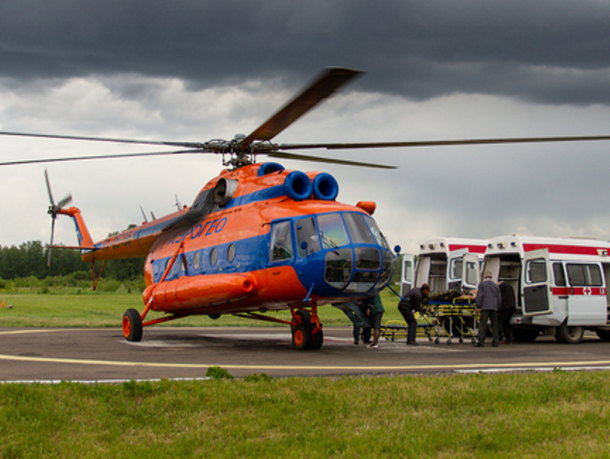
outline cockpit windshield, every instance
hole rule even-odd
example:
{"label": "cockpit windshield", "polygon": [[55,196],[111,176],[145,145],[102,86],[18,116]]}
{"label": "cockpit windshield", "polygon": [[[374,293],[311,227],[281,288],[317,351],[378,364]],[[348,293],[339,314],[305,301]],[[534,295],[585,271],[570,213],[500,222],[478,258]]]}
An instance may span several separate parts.
{"label": "cockpit windshield", "polygon": [[393,271],[394,265],[394,255],[390,253],[388,244],[372,218],[359,212],[335,212],[326,214],[305,217],[295,221],[295,231],[298,255],[301,259],[306,258],[320,251],[325,251],[325,281],[330,285],[336,288],[351,292],[366,292],[383,283],[387,283]]}
{"label": "cockpit windshield", "polygon": [[329,249],[341,247],[349,244],[350,242],[347,232],[340,214],[336,213],[332,213],[330,214],[325,214],[318,217],[318,222],[322,244],[325,249]]}

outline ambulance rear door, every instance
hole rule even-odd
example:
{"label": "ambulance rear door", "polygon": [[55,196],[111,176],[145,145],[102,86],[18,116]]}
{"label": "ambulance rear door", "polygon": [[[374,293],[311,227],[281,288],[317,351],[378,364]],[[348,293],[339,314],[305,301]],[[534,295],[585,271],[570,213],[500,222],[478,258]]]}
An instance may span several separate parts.
{"label": "ambulance rear door", "polygon": [[447,269],[445,290],[456,290],[461,291],[462,287],[462,281],[464,277],[464,262],[463,257],[468,253],[468,249],[460,249],[449,253],[447,260]]}
{"label": "ambulance rear door", "polygon": [[462,290],[469,291],[476,289],[480,280],[480,263],[478,255],[472,253],[468,253],[463,256]]}
{"label": "ambulance rear door", "polygon": [[478,285],[480,276],[480,265],[478,255],[469,253],[467,249],[460,250],[451,252],[448,257],[448,268],[446,289],[459,291],[476,289]]}
{"label": "ambulance rear door", "polygon": [[414,255],[410,254],[403,254],[402,257],[401,282],[401,289],[400,293],[403,298],[413,287],[413,280],[414,272],[413,268],[414,262]]}
{"label": "ambulance rear door", "polygon": [[548,314],[553,313],[552,304],[552,293],[551,268],[549,260],[549,254],[547,249],[526,252],[523,258],[523,266],[521,284],[521,292],[523,300],[522,310],[523,316],[530,316]]}

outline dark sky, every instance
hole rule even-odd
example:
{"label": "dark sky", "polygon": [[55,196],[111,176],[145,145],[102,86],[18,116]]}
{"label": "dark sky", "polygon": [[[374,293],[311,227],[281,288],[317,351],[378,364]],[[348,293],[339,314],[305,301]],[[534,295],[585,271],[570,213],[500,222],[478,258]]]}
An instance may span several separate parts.
{"label": "dark sky", "polygon": [[[330,142],[610,134],[610,2],[599,0],[377,0],[228,0],[216,1],[194,0],[0,0],[0,130],[122,138],[203,141],[252,131],[326,66],[346,66],[367,72],[275,139],[281,142]],[[490,237],[515,232],[544,236],[587,235],[610,239],[609,142],[580,144],[339,152],[332,156],[397,165],[400,169],[391,172],[324,165],[339,180],[341,201],[377,200],[377,220],[392,242],[414,248],[420,239],[430,236]],[[140,206],[159,215],[173,211],[176,195],[187,204],[222,167],[218,157],[65,163],[48,166],[57,197],[72,192],[96,239],[140,221]],[[50,232],[43,176],[45,165],[0,168],[0,215],[4,216],[0,244],[18,244],[27,240],[46,240]],[[4,137],[0,137],[0,157],[5,160],[124,152],[125,147]],[[74,244],[72,224],[58,225],[58,240]],[[285,167],[319,171],[321,165],[292,161]]]}
{"label": "dark sky", "polygon": [[346,0],[266,1],[236,0],[210,1],[106,0],[102,1],[50,0],[3,0],[0,4],[0,74],[17,80],[131,73],[182,79],[197,88],[238,83],[247,80],[280,77],[289,83],[304,81],[320,68],[333,64],[367,70],[371,75],[359,83],[359,89],[396,94],[418,100],[459,92],[505,95],[531,101],[558,104],[609,104],[610,3],[604,1],[460,0],[388,0],[380,1]]}

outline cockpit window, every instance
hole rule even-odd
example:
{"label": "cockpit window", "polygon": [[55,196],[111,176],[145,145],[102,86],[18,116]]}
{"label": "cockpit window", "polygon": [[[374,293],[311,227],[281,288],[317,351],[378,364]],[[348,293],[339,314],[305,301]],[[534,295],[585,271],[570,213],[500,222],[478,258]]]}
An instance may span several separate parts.
{"label": "cockpit window", "polygon": [[389,246],[383,235],[377,226],[374,220],[370,216],[363,215],[363,216],[369,227],[378,244],[389,250]]}
{"label": "cockpit window", "polygon": [[363,219],[363,215],[358,213],[347,212],[343,214],[349,232],[354,243],[360,243],[375,244],[375,240],[372,235],[367,225]]}
{"label": "cockpit window", "polygon": [[320,229],[320,233],[322,240],[322,246],[327,249],[331,249],[347,245],[349,244],[349,239],[343,222],[339,214],[334,213],[332,214],[326,214],[318,217],[318,221]]}
{"label": "cockpit window", "polygon": [[299,256],[304,257],[316,252],[320,250],[320,244],[315,219],[312,217],[308,217],[297,221],[295,225],[298,251]]}
{"label": "cockpit window", "polygon": [[291,259],[293,256],[293,246],[291,228],[290,222],[285,221],[275,224],[273,227],[271,239],[271,249],[270,258],[272,262]]}

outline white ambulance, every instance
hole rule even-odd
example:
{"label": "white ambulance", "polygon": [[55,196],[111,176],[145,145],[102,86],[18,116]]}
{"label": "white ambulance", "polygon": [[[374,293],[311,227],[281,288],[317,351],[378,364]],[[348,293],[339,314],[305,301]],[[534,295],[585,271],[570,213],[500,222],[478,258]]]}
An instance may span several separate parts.
{"label": "white ambulance", "polygon": [[610,341],[609,300],[607,281],[610,272],[610,243],[591,239],[565,238],[546,238],[511,235],[490,239],[484,258],[483,272],[491,272],[494,281],[503,281],[513,288],[517,301],[517,312],[510,321],[515,327],[515,340],[532,341],[542,334],[555,336],[558,341],[571,344],[580,342],[586,329],[595,331],[602,340]]}
{"label": "white ambulance", "polygon": [[415,256],[411,254],[404,254],[402,260],[401,283],[401,296],[405,295],[413,286],[419,287],[425,283],[429,284],[432,292],[440,292],[452,290],[469,292],[477,287],[479,280],[480,265],[487,247],[487,240],[477,239],[439,237],[429,239],[420,243],[415,269],[413,269]]}

